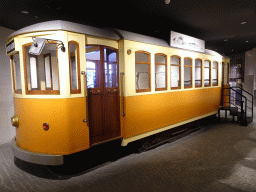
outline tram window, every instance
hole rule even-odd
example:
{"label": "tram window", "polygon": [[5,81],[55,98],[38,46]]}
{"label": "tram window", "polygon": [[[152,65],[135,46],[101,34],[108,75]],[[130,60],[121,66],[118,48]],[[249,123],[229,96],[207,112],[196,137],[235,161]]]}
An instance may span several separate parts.
{"label": "tram window", "polygon": [[30,59],[30,67],[29,65],[30,71],[30,73],[31,77],[30,75],[31,89],[33,90],[37,90],[39,88],[38,83],[38,70],[37,70],[38,68],[36,58],[36,56],[31,56]]}
{"label": "tram window", "polygon": [[118,87],[118,74],[117,57],[117,51],[109,48],[104,48],[104,60],[105,78],[105,87],[107,88],[114,87]]}
{"label": "tram window", "polygon": [[135,53],[135,65],[136,79],[136,92],[147,92],[151,90],[150,81],[150,53],[149,53],[142,51],[138,51],[136,52]]}
{"label": "tram window", "polygon": [[202,60],[200,59],[196,59],[195,62],[195,87],[201,87],[202,85]]}
{"label": "tram window", "polygon": [[180,58],[179,56],[172,56],[171,59],[171,89],[180,89],[181,87],[180,81],[181,77],[181,69],[180,71],[181,67]]}
{"label": "tram window", "polygon": [[210,86],[211,84],[211,62],[207,60],[204,62],[204,86]]}
{"label": "tram window", "polygon": [[190,58],[184,58],[184,88],[191,88],[192,86],[192,59]]}
{"label": "tram window", "polygon": [[46,54],[45,56],[44,54],[45,68],[45,72],[46,90],[51,90],[53,89],[52,84],[52,73],[51,60],[51,56],[50,54]]}
{"label": "tram window", "polygon": [[217,86],[218,84],[218,62],[214,61],[212,65],[212,72],[213,80],[212,78],[213,84],[213,86]]}
{"label": "tram window", "polygon": [[25,70],[25,78],[28,80],[25,82],[26,88],[26,93],[29,94],[60,94],[59,87],[59,72],[58,68],[57,47],[57,43],[51,41],[46,43],[40,55],[36,56],[34,55],[30,55],[28,52],[32,43],[23,46],[24,48],[24,52],[26,64],[24,66]]}
{"label": "tram window", "polygon": [[86,58],[87,76],[87,88],[96,88],[100,87],[100,80],[99,76],[100,74],[96,72],[100,65],[100,46],[86,46]]}
{"label": "tram window", "polygon": [[69,44],[69,56],[70,74],[70,80],[71,94],[74,94],[81,93],[81,89],[80,74],[80,66],[79,49],[79,45],[78,43],[74,41],[70,41]]}
{"label": "tram window", "polygon": [[167,57],[165,55],[161,54],[156,54],[155,57],[155,85],[156,91],[165,90],[167,89],[166,83],[167,79],[166,66],[167,60],[166,62]]}
{"label": "tram window", "polygon": [[14,93],[20,94],[22,93],[21,80],[20,63],[19,53],[14,54],[11,58],[12,62],[12,67],[13,83]]}

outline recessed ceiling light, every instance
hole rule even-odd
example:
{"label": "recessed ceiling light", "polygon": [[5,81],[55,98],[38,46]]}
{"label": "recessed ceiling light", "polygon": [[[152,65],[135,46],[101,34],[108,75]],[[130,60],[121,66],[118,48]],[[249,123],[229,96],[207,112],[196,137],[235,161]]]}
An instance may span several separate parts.
{"label": "recessed ceiling light", "polygon": [[246,41],[247,43],[249,42],[247,41]]}
{"label": "recessed ceiling light", "polygon": [[165,4],[169,4],[171,0],[165,0]]}
{"label": "recessed ceiling light", "polygon": [[27,11],[21,11],[21,13],[26,14],[30,13]]}
{"label": "recessed ceiling light", "polygon": [[228,41],[226,38],[224,41]]}
{"label": "recessed ceiling light", "polygon": [[246,22],[241,22],[242,25],[246,24]]}

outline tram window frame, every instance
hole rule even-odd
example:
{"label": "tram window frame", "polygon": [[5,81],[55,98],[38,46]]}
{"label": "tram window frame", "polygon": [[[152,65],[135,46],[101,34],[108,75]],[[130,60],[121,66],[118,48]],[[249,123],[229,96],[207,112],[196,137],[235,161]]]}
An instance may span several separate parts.
{"label": "tram window frame", "polygon": [[[70,79],[70,93],[73,94],[80,94],[81,92],[81,84],[80,67],[80,58],[79,43],[75,41],[70,41],[68,42],[69,58],[69,63]],[[71,59],[74,59],[71,57],[75,57],[76,58],[75,63],[76,61],[76,73],[77,71],[76,75],[77,89],[72,89],[72,63]],[[70,44],[72,44],[73,42],[76,46],[76,55],[70,54],[70,48],[71,48]]]}
{"label": "tram window frame", "polygon": [[[177,55],[172,55],[170,61],[171,65],[170,63],[171,68],[170,66],[171,70],[170,68],[171,75],[170,73],[171,82],[170,87],[171,85],[171,90],[180,89],[181,89],[181,57]],[[179,68],[179,75],[178,86],[176,87],[172,87],[172,66],[180,67]],[[175,57],[179,59],[179,64],[172,64],[172,57]]]}
{"label": "tram window frame", "polygon": [[[213,61],[212,68],[212,74],[213,72],[214,73],[215,69],[216,71],[216,75],[217,77],[216,82],[215,84],[213,80],[215,79],[213,79],[212,80],[212,85],[214,86],[218,86],[218,78],[219,80],[218,76],[219,72],[218,71],[219,62],[215,61]],[[214,67],[214,63],[216,63],[217,67]],[[214,78],[214,74],[213,74],[212,75],[212,77]]]}
{"label": "tram window frame", "polygon": [[[29,54],[27,49],[27,53],[26,51],[26,48],[31,46],[34,43],[29,43],[22,45],[23,53],[24,72],[25,86],[26,94],[29,95],[60,95],[59,75],[59,71],[58,52],[58,43],[55,41],[47,41],[46,44],[55,44],[56,48],[56,60],[55,58],[56,64],[55,70],[56,74],[56,78],[57,82],[55,86],[57,86],[57,89],[53,90],[53,81],[52,74],[51,75],[51,81],[52,87],[51,89],[47,89],[46,87],[45,60],[45,55],[48,55],[48,53],[39,55],[37,56]],[[31,79],[31,75],[30,68],[26,68],[28,64],[30,65],[30,60],[31,58],[35,58],[36,64],[36,74],[37,88],[33,88],[31,87],[29,91],[29,86],[28,81],[30,81],[30,86],[32,86]],[[38,84],[41,83],[38,78],[39,72],[40,69],[44,69],[44,72],[40,74],[42,75],[43,74],[44,76],[44,80],[45,86],[43,90],[42,89],[41,90],[42,86]],[[41,65],[40,68],[39,70],[38,65],[39,61],[38,60],[40,56],[41,60],[43,57],[43,68]],[[53,74],[52,65],[52,56],[50,60],[51,70],[51,74],[52,72]],[[29,63],[28,63],[27,62],[27,56],[29,60]]]}
{"label": "tram window frame", "polygon": [[[155,56],[155,89],[156,91],[160,91],[167,90],[167,55],[160,53],[156,53]],[[161,88],[156,88],[157,83],[157,79],[156,66],[165,66],[165,78],[164,76],[165,80],[165,87]],[[157,55],[162,56],[166,59],[164,59],[164,63],[161,63],[157,62],[156,56],[159,56]]]}
{"label": "tram window frame", "polygon": [[[143,51],[136,51],[135,53],[135,79],[136,93],[145,92],[150,92],[151,90],[151,54],[149,52]],[[138,65],[136,64],[141,65],[148,65],[148,78],[149,88],[143,89],[137,89],[138,85],[137,79],[139,74],[137,76],[136,66]],[[138,61],[137,59],[138,57],[136,55],[138,53],[143,53],[147,55],[148,57],[148,62],[142,61]],[[145,73],[147,73],[146,71]]]}
{"label": "tram window frame", "polygon": [[[184,89],[188,88],[192,88],[193,70],[192,69],[193,65],[193,61],[192,58],[188,57],[185,57],[184,60],[184,76],[183,81],[184,85]],[[190,68],[190,74],[191,78],[190,79],[191,85],[187,86],[186,84],[185,86],[185,70],[186,68]],[[190,60],[191,64],[192,65],[185,65],[185,60],[187,60],[185,59]]]}
{"label": "tram window frame", "polygon": [[[205,60],[204,62],[204,87],[210,87],[211,85],[211,61],[209,60]],[[209,84],[207,85],[205,85],[205,79],[206,81],[205,77],[206,71],[205,70],[208,69],[209,69]],[[205,64],[206,61],[209,62],[209,67],[206,67]]]}
{"label": "tram window frame", "polygon": [[[202,67],[203,63],[202,59],[196,58],[198,59],[195,59],[195,87],[202,87],[202,80],[203,72]],[[201,73],[200,71],[200,81],[199,79],[200,83],[200,84],[197,85],[196,80],[197,82],[197,78],[196,73],[197,75],[196,69],[200,69]],[[200,61],[201,63],[200,67],[199,65],[198,67],[196,63],[198,63],[196,61]]]}
{"label": "tram window frame", "polygon": [[[12,73],[13,81],[13,89],[15,94],[22,94],[22,89],[21,74],[21,70],[20,59],[19,52],[11,56]],[[19,61],[18,65],[15,61],[14,57],[17,56],[18,56]],[[19,79],[17,83],[17,81],[18,77]],[[15,65],[17,64],[17,66]],[[20,86],[20,90],[19,88]],[[20,85],[17,85],[18,84]]]}

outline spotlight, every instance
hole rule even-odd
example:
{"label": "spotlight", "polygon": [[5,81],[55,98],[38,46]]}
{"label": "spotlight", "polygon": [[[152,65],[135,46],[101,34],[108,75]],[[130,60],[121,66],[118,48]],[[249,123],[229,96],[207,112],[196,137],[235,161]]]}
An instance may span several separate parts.
{"label": "spotlight", "polygon": [[165,0],[165,4],[169,4],[171,0]]}

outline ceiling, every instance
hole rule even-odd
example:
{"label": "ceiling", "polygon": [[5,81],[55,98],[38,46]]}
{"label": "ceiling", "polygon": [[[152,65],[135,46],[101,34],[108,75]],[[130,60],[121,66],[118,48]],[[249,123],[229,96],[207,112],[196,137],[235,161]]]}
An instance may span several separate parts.
{"label": "ceiling", "polygon": [[52,20],[64,20],[99,27],[116,28],[160,38],[169,41],[170,31],[175,31],[204,40],[206,44],[206,48],[214,50],[222,54],[229,56],[249,50],[256,47],[256,0],[250,0],[171,0],[170,4],[165,4],[165,0],[88,0],[84,1],[42,0],[0,0],[0,26],[15,30],[35,23]]}

